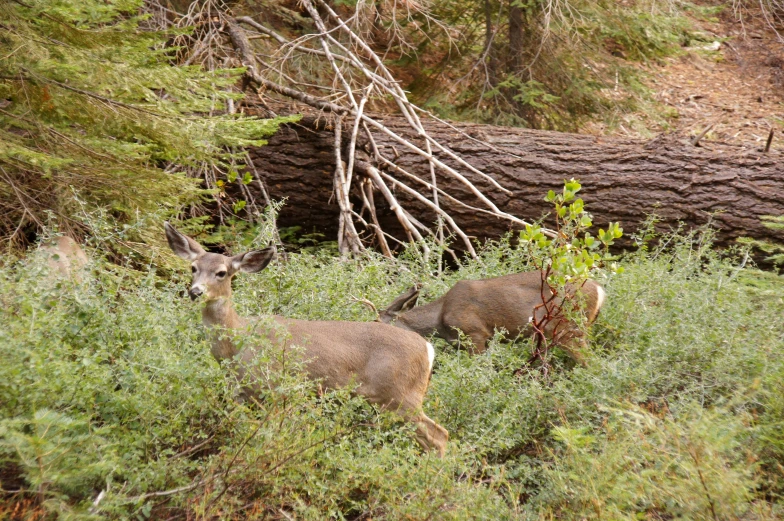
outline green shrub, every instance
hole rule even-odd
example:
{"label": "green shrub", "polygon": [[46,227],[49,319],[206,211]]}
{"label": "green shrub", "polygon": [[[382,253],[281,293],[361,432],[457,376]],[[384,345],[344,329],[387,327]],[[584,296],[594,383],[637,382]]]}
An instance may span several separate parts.
{"label": "green shrub", "polygon": [[[526,338],[513,342],[498,334],[487,353],[473,357],[437,342],[436,366],[424,410],[451,431],[449,450],[442,461],[422,453],[412,438],[412,427],[343,390],[317,396],[313,385],[295,371],[278,375],[257,404],[237,401],[235,384],[212,358],[200,324],[199,306],[185,298],[186,266],[169,281],[150,273],[134,275],[96,259],[81,283],[50,278],[40,260],[7,261],[0,266],[0,475],[4,489],[21,487],[22,492],[3,493],[11,506],[43,508],[50,517],[163,519],[174,516],[236,518],[357,519],[556,519],[774,519],[781,514],[784,402],[782,391],[784,329],[780,279],[768,277],[758,284],[756,272],[712,250],[709,233],[664,237],[662,248],[630,254],[620,262],[626,270],[604,281],[609,298],[592,332],[593,355],[587,368],[555,362],[548,373],[527,365],[531,344]],[[416,281],[423,281],[426,300],[437,298],[459,278],[481,278],[527,269],[529,259],[506,238],[482,248],[480,257],[440,276],[434,266],[424,266],[415,252],[393,261],[371,254],[355,260],[340,259],[322,252],[294,254],[257,275],[237,277],[234,290],[238,312],[249,315],[272,312],[299,318],[370,320],[373,314],[357,300],[368,299],[381,307]],[[258,364],[274,375],[275,348],[267,348]],[[266,242],[264,229],[254,242]]]}

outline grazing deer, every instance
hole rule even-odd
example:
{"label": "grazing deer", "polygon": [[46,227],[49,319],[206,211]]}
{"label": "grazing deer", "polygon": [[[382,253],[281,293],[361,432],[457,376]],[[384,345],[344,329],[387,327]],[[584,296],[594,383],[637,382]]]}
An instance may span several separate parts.
{"label": "grazing deer", "polygon": [[61,236],[52,239],[40,245],[39,251],[44,255],[51,274],[56,274],[63,277],[75,277],[78,281],[79,277],[77,272],[88,263],[88,259],[84,251],[74,239],[66,236]]}
{"label": "grazing deer", "polygon": [[[272,331],[263,333],[274,345],[296,345],[301,347],[307,375],[327,388],[343,387],[353,383],[358,385],[356,392],[371,402],[396,412],[416,425],[416,439],[426,450],[435,449],[440,456],[444,454],[449,432],[422,413],[422,404],[429,383],[434,357],[433,346],[416,333],[402,331],[386,324],[342,321],[304,321],[272,316],[275,326],[289,335],[288,339]],[[231,282],[237,272],[256,273],[265,268],[275,255],[274,247],[251,251],[230,257],[205,251],[195,240],[180,233],[170,223],[165,223],[165,231],[170,248],[180,257],[191,262],[192,282],[189,292],[192,301],[200,297],[206,301],[201,315],[211,337],[213,357],[220,360],[237,358],[240,377],[259,354],[256,347],[246,348],[240,352],[226,332],[232,330],[236,333],[256,327],[256,320],[240,317],[233,308]]]}
{"label": "grazing deer", "polygon": [[[427,336],[435,334],[454,344],[459,340],[457,329],[461,331],[473,341],[472,353],[481,353],[486,349],[488,340],[494,335],[494,328],[503,328],[514,334],[532,331],[531,322],[539,323],[544,315],[543,297],[548,303],[552,296],[551,288],[543,281],[541,272],[534,271],[481,280],[463,280],[458,282],[441,298],[419,307],[414,307],[419,293],[419,286],[415,286],[394,300],[387,309],[380,311],[378,320]],[[579,349],[586,346],[585,335],[579,324],[562,316],[548,321],[544,326],[544,333],[548,339],[566,351],[578,363],[585,365]],[[573,296],[578,293],[577,303],[584,310],[588,325],[594,321],[605,299],[605,293],[602,287],[591,279],[581,286],[567,285],[566,292]],[[556,306],[560,306],[562,299],[556,297],[553,302]]]}

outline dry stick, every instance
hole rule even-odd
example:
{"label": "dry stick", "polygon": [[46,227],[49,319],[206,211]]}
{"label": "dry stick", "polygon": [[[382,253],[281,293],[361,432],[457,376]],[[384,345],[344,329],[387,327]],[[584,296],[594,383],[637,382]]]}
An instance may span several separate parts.
{"label": "dry stick", "polygon": [[347,253],[347,247],[345,243],[346,233],[346,222],[343,205],[344,201],[342,191],[342,187],[343,179],[341,151],[342,118],[338,116],[333,123],[334,127],[334,135],[335,171],[333,178],[333,188],[340,208],[339,221],[339,228],[337,237],[339,253],[343,256]]}
{"label": "dry stick", "polygon": [[764,153],[768,153],[770,149],[774,135],[774,130],[775,129],[771,128],[763,151]]}
{"label": "dry stick", "polygon": [[399,136],[382,124],[369,117],[363,115],[362,119],[366,122],[419,155],[433,161],[435,164],[455,177],[461,182],[479,199],[488,207],[498,214],[503,216],[512,221],[522,225],[527,225],[527,222],[502,211],[473,185],[473,183],[464,176],[441,161],[431,154],[429,155],[418,147],[403,138]]}
{"label": "dry stick", "polygon": [[[402,168],[383,156],[378,156],[377,159],[395,171],[398,172],[416,182],[423,185],[429,189],[434,188],[430,183],[414,175]],[[492,216],[501,219],[503,217],[491,211],[473,206],[467,204],[450,195],[443,190],[435,187],[439,194],[454,203],[472,211]]]}
{"label": "dry stick", "polygon": [[[380,245],[383,255],[392,258],[392,254],[383,232],[378,221],[372,191],[372,187],[369,180],[364,180],[360,184],[360,189],[363,201],[363,205],[368,208],[373,224],[373,228]],[[366,186],[369,193],[369,197],[366,193]]]}
{"label": "dry stick", "polygon": [[[341,210],[339,225],[339,251],[345,254],[343,239],[347,237],[352,252],[357,253],[363,249],[351,217],[349,197],[350,187],[350,172],[344,171],[341,154],[342,124],[342,118],[337,118],[335,122],[335,152],[336,158],[335,187]],[[330,63],[336,75],[341,82],[353,108],[353,112],[357,120],[361,118],[364,100],[361,107],[357,104],[351,88],[334,59],[325,36],[327,31],[320,19],[317,10],[306,0],[302,3],[306,8],[321,32],[320,39],[326,58]]]}
{"label": "dry stick", "polygon": [[431,112],[424,109],[416,105],[412,105],[413,109],[426,115],[436,121],[446,126],[467,139],[498,153],[519,159],[525,159],[524,157],[499,148],[486,141],[473,137],[465,131],[438,117]]}
{"label": "dry stick", "polygon": [[[382,234],[388,237],[392,240],[403,246],[407,244],[399,240],[393,236],[388,234],[372,223],[368,223],[360,214],[353,210],[351,212],[357,219],[361,223],[365,226],[370,229],[374,229],[376,231],[381,231]],[[393,258],[390,251],[390,258]]]}
{"label": "dry stick", "polygon": [[352,31],[324,0],[317,0],[352,40],[356,42],[384,75],[392,88],[387,88],[397,101],[403,115],[408,119],[410,123],[428,143],[431,143],[444,153],[456,161],[462,166],[483,177],[500,190],[508,194],[513,193],[502,186],[490,176],[472,166],[456,154],[433,139],[425,132],[414,110],[408,111],[406,107],[414,107],[407,98],[403,90],[375,52],[368,46],[366,42]]}
{"label": "dry stick", "polygon": [[[244,63],[248,68],[248,73],[252,80],[262,86],[286,96],[296,99],[312,106],[339,114],[354,113],[352,110],[298,91],[280,85],[264,78],[256,72],[252,55],[248,42],[241,28],[234,23],[228,22],[228,31],[233,43],[239,48]],[[363,120],[363,125],[367,122],[402,144],[428,159],[432,159],[435,164],[462,181],[475,195],[492,209],[494,214],[521,225],[529,224],[523,220],[501,211],[490,201],[466,178],[434,157],[428,154],[390,130],[380,123],[363,114],[359,116]],[[395,213],[410,236],[411,223],[404,217],[401,221],[401,214]],[[365,124],[366,131],[369,133]]]}
{"label": "dry stick", "polygon": [[[297,43],[296,39],[293,41],[288,39],[271,29],[269,29],[247,16],[235,18],[236,22],[250,25],[265,34],[270,36],[282,44],[286,47],[290,47],[294,50],[299,50],[309,54],[321,56],[326,56],[325,52],[321,50],[304,47],[302,43]],[[333,53],[333,57],[338,60],[348,63],[352,63],[350,59],[344,56]]]}
{"label": "dry stick", "polygon": [[[379,84],[395,99],[402,114],[413,128],[417,131],[418,135],[425,139],[428,153],[432,157],[430,147],[431,143],[444,153],[464,167],[486,179],[498,189],[508,194],[513,193],[502,186],[492,177],[471,165],[452,151],[438,142],[427,134],[413,109],[417,107],[407,99],[405,92],[394,79],[375,53],[338,18],[341,27],[347,31],[352,38],[364,45],[363,49],[370,55],[377,66],[383,71],[387,78],[381,78],[375,73],[366,68],[356,56],[331,36],[327,37],[348,56],[353,58],[352,64],[363,72],[370,80]],[[452,173],[451,169],[447,169],[448,173]]]}
{"label": "dry stick", "polygon": [[443,217],[454,231],[463,241],[472,257],[476,257],[476,253],[469,239],[456,224],[449,214],[444,211],[428,199],[416,191],[391,176],[380,171],[380,175],[402,189],[404,191],[432,209],[439,215]]}
{"label": "dry stick", "polygon": [[327,59],[330,63],[336,75],[343,85],[344,89],[348,95],[352,106],[356,111],[357,105],[351,88],[334,59],[328,44],[327,37],[328,32],[326,27],[320,17],[318,12],[309,0],[302,0],[301,2],[311,16],[320,32],[319,39],[321,43]]}
{"label": "dry stick", "polygon": [[[456,154],[436,141],[425,132],[420,120],[414,111],[415,106],[409,102],[404,92],[374,52],[365,44],[363,40],[354,34],[340,18],[336,18],[339,23],[339,27],[347,31],[352,38],[359,42],[365,51],[371,56],[378,67],[383,71],[387,78],[381,78],[375,73],[367,69],[356,56],[333,37],[326,33],[326,28],[315,10],[310,14],[316,19],[323,36],[329,40],[346,54],[350,59],[350,63],[361,70],[369,79],[391,94],[396,101],[402,114],[419,135],[425,139],[426,148],[425,157],[429,160],[432,177],[435,178],[434,163],[439,166],[444,167],[443,163],[433,161],[433,156],[431,148],[431,143],[443,152],[463,166],[486,179],[499,189],[506,193],[511,194],[509,190],[501,186],[495,179],[472,166]],[[445,171],[454,175],[456,172],[446,166]],[[331,10],[333,17],[338,17]],[[415,152],[421,152],[417,148]]]}
{"label": "dry stick", "polygon": [[237,24],[230,21],[226,24],[231,41],[240,52],[242,64],[247,68],[246,74],[250,77],[250,79],[265,88],[282,95],[292,98],[319,109],[339,114],[346,114],[352,112],[347,108],[336,104],[278,84],[263,77],[256,70],[254,57],[249,42],[242,29]]}
{"label": "dry stick", "polygon": [[[432,159],[433,163],[460,180],[479,199],[492,209],[494,213],[516,223],[524,226],[530,224],[525,221],[500,210],[465,177],[439,160],[390,130],[384,125],[361,113],[359,117],[365,122],[369,123],[395,140],[428,160]],[[335,104],[277,84],[262,77],[254,69],[250,70],[252,66],[246,63],[251,78],[258,83],[278,93],[297,99],[315,107],[341,114],[355,112],[350,109]],[[244,35],[238,33],[242,30],[235,24],[229,24],[229,32],[232,39],[236,43],[244,39]],[[245,53],[242,46],[238,45],[245,62],[252,60],[245,59]]]}
{"label": "dry stick", "polygon": [[[335,189],[340,209],[338,242],[340,252],[345,254],[347,245],[353,253],[359,253],[363,248],[351,218],[349,197],[348,196],[350,188],[347,184],[341,156],[341,146],[342,128],[341,121],[338,117],[335,124],[335,148],[336,166],[334,182]],[[268,83],[254,70],[255,59],[246,36],[241,28],[235,22],[229,22],[228,25],[230,37],[240,51],[244,64],[247,66],[253,80],[263,84]],[[336,72],[342,79],[352,102],[356,106],[351,91],[329,53],[329,49],[325,45],[325,50],[328,58],[335,68]],[[338,115],[349,111],[340,107],[342,111],[336,111]],[[316,98],[300,93],[304,96],[320,101]],[[344,244],[344,240],[348,240],[348,245]]]}
{"label": "dry stick", "polygon": [[373,84],[370,84],[364,93],[357,109],[357,113],[354,120],[354,125],[353,127],[348,150],[349,152],[348,165],[346,171],[347,183],[350,187],[353,170],[355,158],[355,153],[357,137],[361,121],[361,117],[363,113],[364,107],[373,88]]}
{"label": "dry stick", "polygon": [[355,254],[360,252],[363,248],[351,218],[351,207],[348,194],[349,188],[345,175],[341,154],[342,144],[342,118],[337,117],[334,123],[334,133],[335,137],[334,146],[336,165],[334,179],[334,185],[337,198],[340,209],[338,243],[338,247],[341,254],[346,253],[348,248]]}
{"label": "dry stick", "polygon": [[692,138],[691,144],[694,146],[699,146],[699,143],[702,138],[713,128],[714,124],[715,123],[712,123],[706,127],[700,134],[693,139]]}
{"label": "dry stick", "polygon": [[[363,122],[363,127],[369,140],[374,156],[378,162],[378,160],[382,160],[400,170],[399,167],[382,156],[368,127]],[[451,224],[456,234],[463,238],[472,257],[473,258],[477,258],[468,238],[450,217]],[[446,245],[443,235],[442,233],[435,236],[435,237],[441,248],[448,252],[455,261],[459,265],[459,261],[454,251]],[[375,207],[374,205],[371,212],[375,213]],[[437,213],[437,218],[441,218],[440,214]],[[439,261],[439,270],[441,269],[440,260]],[[372,188],[370,191],[372,201]],[[413,177],[418,180],[414,175]],[[447,195],[447,197],[452,197]]]}
{"label": "dry stick", "polygon": [[371,179],[387,201],[391,209],[395,214],[409,236],[409,241],[414,242],[411,236],[421,243],[422,249],[426,259],[429,255],[430,250],[425,243],[422,235],[411,222],[394,196],[382,179],[378,170],[373,166],[363,161],[356,161],[356,168],[364,173]]}
{"label": "dry stick", "polygon": [[[384,183],[380,176],[377,169],[373,168],[373,172],[365,171],[366,175],[370,176],[377,188],[381,191],[388,203],[391,209],[395,214],[407,235],[409,241],[413,242],[412,235],[421,240],[421,236],[406,216],[401,210],[399,205],[389,189]],[[370,131],[363,120],[362,126],[369,139],[370,144],[375,157],[381,156]],[[425,249],[426,247],[423,243]]]}

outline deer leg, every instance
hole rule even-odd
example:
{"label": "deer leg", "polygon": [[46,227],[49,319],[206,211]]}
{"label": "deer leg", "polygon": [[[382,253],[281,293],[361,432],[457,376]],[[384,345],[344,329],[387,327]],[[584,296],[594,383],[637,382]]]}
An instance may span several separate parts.
{"label": "deer leg", "polygon": [[583,367],[587,367],[587,363],[583,354],[587,351],[588,346],[583,333],[580,331],[576,332],[566,333],[565,338],[559,339],[557,346],[564,350],[575,362]]}
{"label": "deer leg", "polygon": [[416,432],[415,439],[425,451],[434,450],[440,458],[445,455],[446,446],[448,439],[448,431],[443,427],[436,423],[422,412],[408,419],[416,425]]}
{"label": "deer leg", "polygon": [[394,410],[405,420],[414,424],[416,428],[415,439],[420,446],[426,451],[434,450],[440,458],[444,456],[449,435],[447,430],[425,415],[421,408],[422,396],[411,396],[404,398],[402,403],[393,401],[385,405],[385,408]]}
{"label": "deer leg", "polygon": [[471,338],[473,346],[468,349],[470,354],[480,354],[484,352],[487,348],[487,342],[490,336],[483,332],[474,332],[468,335],[470,339]]}

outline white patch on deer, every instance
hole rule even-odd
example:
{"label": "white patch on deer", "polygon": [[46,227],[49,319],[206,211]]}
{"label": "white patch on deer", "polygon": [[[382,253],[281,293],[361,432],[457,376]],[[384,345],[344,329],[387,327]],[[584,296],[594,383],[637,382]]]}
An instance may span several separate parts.
{"label": "white patch on deer", "polygon": [[597,295],[596,312],[598,313],[602,306],[606,296],[605,292],[601,286],[597,286]]}
{"label": "white patch on deer", "polygon": [[426,342],[427,350],[429,365],[428,373],[432,371],[435,354],[433,345],[429,342]]}

